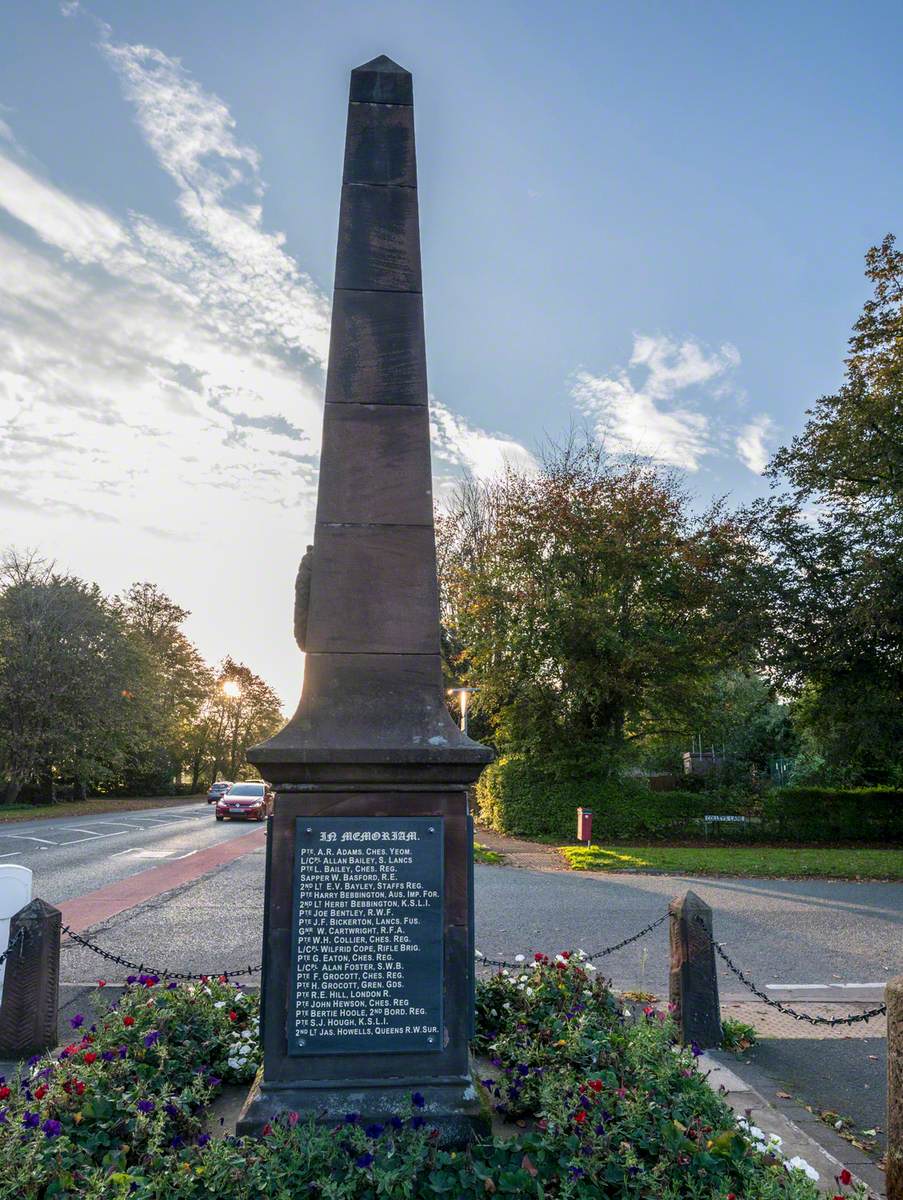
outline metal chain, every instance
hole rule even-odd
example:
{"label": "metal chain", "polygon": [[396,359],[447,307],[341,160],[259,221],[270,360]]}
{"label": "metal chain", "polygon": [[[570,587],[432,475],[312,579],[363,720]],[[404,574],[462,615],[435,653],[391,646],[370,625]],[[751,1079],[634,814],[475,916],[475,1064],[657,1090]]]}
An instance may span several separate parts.
{"label": "metal chain", "polygon": [[25,929],[20,927],[13,940],[8,946],[6,950],[0,955],[0,967],[4,964],[14,949],[20,942],[24,942],[25,938]]}
{"label": "metal chain", "polygon": [[704,923],[698,916],[696,921],[704,931],[715,951],[728,968],[749,991],[769,1006],[797,1020],[820,1026],[828,1026],[851,1025],[869,1020],[873,1017],[886,1014],[886,1005],[882,1004],[874,1008],[861,1013],[832,1018],[817,1016],[801,1012],[769,996],[755,985],[731,959],[721,945],[714,941]]}
{"label": "metal chain", "polygon": [[113,963],[136,971],[142,974],[153,975],[171,980],[196,981],[217,978],[228,979],[260,973],[262,966],[222,971],[211,971],[203,973],[192,973],[176,972],[135,963],[103,949],[77,933],[67,926],[63,926],[61,932],[68,936],[70,940],[90,950],[104,959]]}
{"label": "metal chain", "polygon": [[[578,960],[582,962],[591,962],[597,959],[605,957],[633,943],[652,931],[662,924],[667,920],[669,914],[665,914],[634,934],[617,943],[594,952]],[[525,964],[516,962],[510,962],[506,960],[497,960],[481,957],[477,960],[479,965],[485,965],[508,968],[523,969]]]}

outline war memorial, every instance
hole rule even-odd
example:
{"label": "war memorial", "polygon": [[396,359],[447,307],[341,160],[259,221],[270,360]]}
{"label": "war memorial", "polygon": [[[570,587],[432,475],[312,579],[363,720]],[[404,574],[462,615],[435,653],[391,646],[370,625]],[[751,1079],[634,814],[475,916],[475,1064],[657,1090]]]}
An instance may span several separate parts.
{"label": "war memorial", "polygon": [[257,1132],[283,1110],[332,1122],[351,1109],[372,1120],[408,1113],[412,1088],[421,1092],[425,1115],[447,1143],[465,1140],[482,1119],[469,1065],[474,983],[472,829],[467,790],[492,754],[460,731],[446,709],[441,672],[412,90],[412,75],[383,55],[351,73],[315,535],[296,584],[295,633],[307,659],[298,711],[282,731],[247,754],[277,792],[267,852],[262,1019],[265,1064],[241,1117],[239,1132]]}

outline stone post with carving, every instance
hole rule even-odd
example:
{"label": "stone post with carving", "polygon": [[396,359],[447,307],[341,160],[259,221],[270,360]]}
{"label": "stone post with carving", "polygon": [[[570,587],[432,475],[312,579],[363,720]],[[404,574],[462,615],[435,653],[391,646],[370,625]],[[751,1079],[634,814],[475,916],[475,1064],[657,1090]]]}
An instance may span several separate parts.
{"label": "stone post with carving", "polygon": [[903,976],[898,976],[886,983],[885,996],[887,1011],[887,1127],[886,1190],[887,1200],[903,1200]]}

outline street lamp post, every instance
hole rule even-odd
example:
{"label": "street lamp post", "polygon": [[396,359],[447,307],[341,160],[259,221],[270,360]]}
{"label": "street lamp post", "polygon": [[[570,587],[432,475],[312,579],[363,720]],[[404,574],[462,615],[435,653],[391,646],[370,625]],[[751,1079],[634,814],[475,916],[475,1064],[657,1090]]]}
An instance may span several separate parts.
{"label": "street lamp post", "polygon": [[450,689],[450,694],[455,694],[459,696],[460,712],[460,727],[462,732],[466,735],[468,731],[468,721],[469,695],[477,690],[475,687],[462,687]]}

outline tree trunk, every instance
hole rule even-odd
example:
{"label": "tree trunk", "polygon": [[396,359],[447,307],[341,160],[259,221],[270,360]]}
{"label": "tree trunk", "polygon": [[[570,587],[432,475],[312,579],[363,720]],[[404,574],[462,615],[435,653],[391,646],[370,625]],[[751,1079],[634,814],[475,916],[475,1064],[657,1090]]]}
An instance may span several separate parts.
{"label": "tree trunk", "polygon": [[6,783],[3,800],[3,804],[14,804],[21,790],[22,782],[14,778],[10,778]]}

